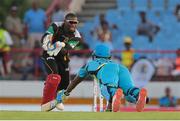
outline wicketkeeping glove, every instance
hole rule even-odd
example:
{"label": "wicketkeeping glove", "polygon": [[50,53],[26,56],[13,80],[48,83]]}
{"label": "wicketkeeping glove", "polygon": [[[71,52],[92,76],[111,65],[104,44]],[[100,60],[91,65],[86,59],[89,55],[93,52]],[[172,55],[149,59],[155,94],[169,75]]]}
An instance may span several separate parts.
{"label": "wicketkeeping glove", "polygon": [[63,89],[64,90],[60,90],[57,94],[57,95],[56,99],[57,103],[62,103],[67,99],[70,94],[68,93]]}

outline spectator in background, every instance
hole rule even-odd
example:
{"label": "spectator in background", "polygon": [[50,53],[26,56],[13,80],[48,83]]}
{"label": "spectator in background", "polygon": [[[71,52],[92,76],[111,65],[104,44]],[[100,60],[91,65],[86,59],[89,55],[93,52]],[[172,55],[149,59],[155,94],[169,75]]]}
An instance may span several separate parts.
{"label": "spectator in background", "polygon": [[28,64],[18,71],[22,73],[22,77],[21,80],[27,80],[30,73],[31,74],[34,76],[35,76],[35,78],[39,77],[43,77],[47,76],[44,74],[46,74],[44,66],[41,57],[40,59],[41,53],[41,51],[39,51],[40,47],[41,47],[39,41],[38,43],[38,39],[37,41],[36,39],[33,52],[30,54],[29,58],[32,59],[33,59],[33,61],[25,64]]}
{"label": "spectator in background", "polygon": [[93,42],[93,46],[96,46],[96,44],[105,43],[112,51],[113,47],[112,38],[115,38],[115,36],[112,37],[112,35],[118,33],[119,36],[119,33],[118,28],[116,24],[109,25],[109,23],[106,19],[105,13],[104,15],[103,13],[98,16],[98,19],[95,20],[94,23],[95,24],[93,30],[90,31],[90,34],[93,40],[98,41],[95,45]]}
{"label": "spectator in background", "polygon": [[153,37],[160,31],[160,27],[157,25],[153,23],[148,20],[147,20],[146,16],[146,12],[141,11],[139,14],[141,19],[141,22],[138,26],[137,30],[137,34],[140,35],[147,36],[149,38],[149,42],[152,42],[153,41]]}
{"label": "spectator in background", "polygon": [[180,74],[180,47],[176,52],[177,58],[176,56],[174,67],[176,68],[172,71],[172,75],[175,76],[179,76]]}
{"label": "spectator in background", "polygon": [[171,60],[167,58],[162,58],[164,57],[160,58],[155,62],[156,70],[156,75],[159,76],[170,76],[171,72],[173,68],[173,64]]}
{"label": "spectator in background", "polygon": [[95,28],[94,29],[90,31],[90,34],[95,38],[93,39],[98,39],[98,30],[102,28],[102,26],[103,22],[107,22],[105,18],[105,15],[104,14],[100,14],[99,17],[99,19],[93,23],[95,23]]}
{"label": "spectator in background", "polygon": [[113,49],[112,40],[112,33],[109,28],[109,25],[107,21],[103,21],[101,24],[101,27],[97,29],[97,34],[99,42],[102,43],[106,44],[111,50]]}
{"label": "spectator in background", "polygon": [[106,17],[105,19],[105,14],[100,14],[99,17],[99,23],[101,26],[103,22],[107,22]]}
{"label": "spectator in background", "polygon": [[169,87],[166,87],[165,92],[165,96],[161,98],[160,97],[159,104],[161,107],[176,107],[177,105],[177,100],[173,95],[172,97],[171,90]]}
{"label": "spectator in background", "polygon": [[[107,22],[109,25],[109,23],[106,19],[106,18],[105,14],[100,14],[99,17],[97,28],[98,28],[105,22]],[[111,24],[113,25],[108,27],[111,29],[118,29],[118,26],[116,24]]]}
{"label": "spectator in background", "polygon": [[94,21],[96,29],[99,28],[102,22],[107,21],[105,15],[106,14],[101,13],[100,15],[99,13],[98,19],[97,19]]}
{"label": "spectator in background", "polygon": [[61,8],[60,4],[56,4],[56,5],[52,14],[52,20],[51,18],[52,22],[54,22],[63,21],[64,19],[64,17],[66,13],[63,9],[64,8]]}
{"label": "spectator in background", "polygon": [[14,44],[13,43],[13,47],[21,47],[21,40],[23,37],[23,25],[20,18],[17,16],[18,8],[17,6],[13,5],[10,10],[10,13],[7,17],[5,23],[5,28],[7,29],[11,36]]}
{"label": "spectator in background", "polygon": [[109,27],[107,28],[110,30],[118,30],[118,28],[116,24],[112,24],[112,26],[109,26],[109,23],[106,19],[105,14],[100,14],[99,17],[98,21],[93,22],[98,25],[95,25],[95,32],[93,31],[91,31],[91,35],[93,35],[97,34],[98,31],[101,30],[104,25]]}
{"label": "spectator in background", "polygon": [[[18,7],[16,5],[12,5],[14,6],[11,6],[10,10],[10,14],[7,17],[5,23],[5,28],[7,29],[11,36],[13,41],[13,45],[11,45],[15,48],[23,48],[24,44],[22,47],[22,43],[23,45],[25,41],[22,41],[24,37],[23,30],[23,25],[21,19],[17,16],[18,12]],[[24,59],[20,59],[22,56],[23,55],[22,52],[19,52],[15,54],[12,54],[12,56],[13,64],[12,62],[13,67],[17,65],[21,65],[23,60]]]}
{"label": "spectator in background", "polygon": [[109,25],[107,21],[105,21],[101,23],[101,27],[100,28],[99,27],[97,31],[98,37],[98,39],[103,42],[107,42],[108,40],[108,42],[112,41],[112,34],[110,30],[109,29]]}
{"label": "spectator in background", "polygon": [[9,51],[10,53],[11,47],[13,44],[13,42],[9,33],[7,33],[9,32],[5,30],[1,22],[0,23],[0,64],[1,68],[0,66],[1,75],[4,77],[11,73],[11,69],[12,61],[10,58]]}
{"label": "spectator in background", "polygon": [[42,38],[44,31],[45,33],[46,25],[46,18],[47,20],[45,12],[43,9],[39,8],[37,1],[33,1],[32,4],[32,8],[28,10],[25,14],[24,19],[25,27],[28,39],[28,44],[27,44],[29,48],[33,48],[34,46],[35,41],[38,40],[40,44],[41,36]]}
{"label": "spectator in background", "polygon": [[124,40],[125,51],[124,49],[121,53],[121,63],[129,69],[131,68],[132,64],[133,64],[135,59],[134,56],[135,55],[134,51],[131,46],[132,46],[132,39],[129,37],[125,37]]}
{"label": "spectator in background", "polygon": [[180,4],[178,4],[175,9],[174,14],[176,17],[178,22],[180,22]]}

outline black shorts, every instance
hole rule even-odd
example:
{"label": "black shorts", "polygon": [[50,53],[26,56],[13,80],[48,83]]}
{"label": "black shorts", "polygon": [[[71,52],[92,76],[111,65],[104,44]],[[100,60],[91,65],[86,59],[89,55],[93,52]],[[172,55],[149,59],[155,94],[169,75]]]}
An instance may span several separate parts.
{"label": "black shorts", "polygon": [[59,74],[61,77],[61,81],[58,87],[58,90],[66,89],[69,83],[69,61],[58,60],[57,58],[50,56],[47,55],[49,54],[43,54],[42,58],[47,72],[49,74]]}

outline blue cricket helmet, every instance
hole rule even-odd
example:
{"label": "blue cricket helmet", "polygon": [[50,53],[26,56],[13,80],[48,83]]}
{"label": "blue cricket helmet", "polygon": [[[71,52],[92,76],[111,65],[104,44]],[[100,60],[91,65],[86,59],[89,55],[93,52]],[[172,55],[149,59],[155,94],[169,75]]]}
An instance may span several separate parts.
{"label": "blue cricket helmet", "polygon": [[111,56],[110,48],[106,45],[104,44],[100,44],[96,46],[94,51],[93,54],[94,56],[99,57],[106,58],[110,58]]}

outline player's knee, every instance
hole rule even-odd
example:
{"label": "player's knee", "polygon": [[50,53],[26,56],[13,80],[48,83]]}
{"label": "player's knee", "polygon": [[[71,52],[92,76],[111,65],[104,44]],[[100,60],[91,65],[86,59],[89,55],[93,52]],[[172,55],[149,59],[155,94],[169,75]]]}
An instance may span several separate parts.
{"label": "player's knee", "polygon": [[133,87],[134,88],[129,88],[125,95],[125,97],[127,101],[132,103],[136,103],[138,99],[138,97],[140,90],[139,88]]}
{"label": "player's knee", "polygon": [[55,84],[56,84],[56,85],[60,83],[61,79],[61,76],[57,74],[49,74],[47,77],[47,82],[45,83]]}
{"label": "player's knee", "polygon": [[110,95],[110,97],[113,97],[115,94],[117,90],[117,88],[108,88],[108,91]]}

